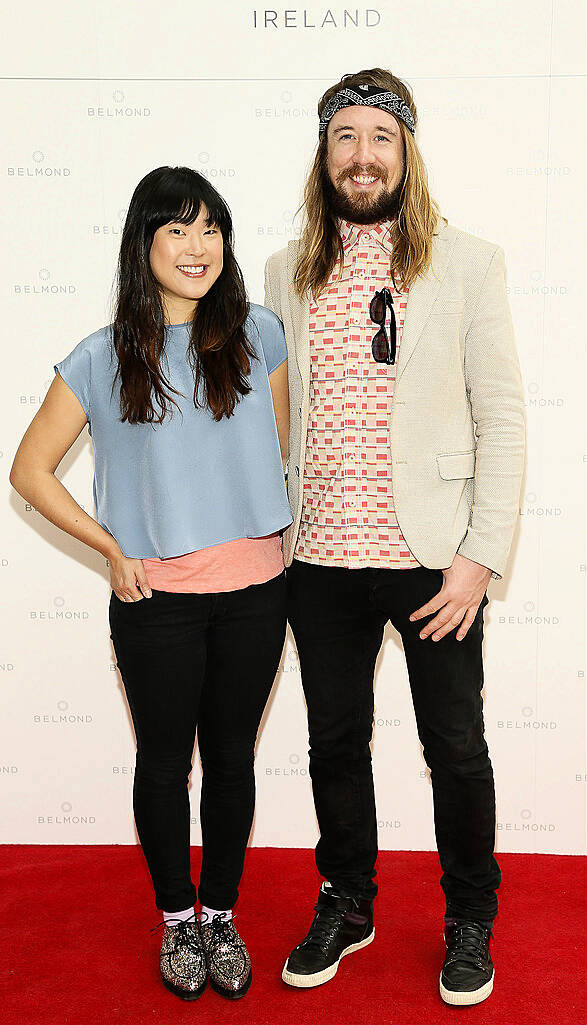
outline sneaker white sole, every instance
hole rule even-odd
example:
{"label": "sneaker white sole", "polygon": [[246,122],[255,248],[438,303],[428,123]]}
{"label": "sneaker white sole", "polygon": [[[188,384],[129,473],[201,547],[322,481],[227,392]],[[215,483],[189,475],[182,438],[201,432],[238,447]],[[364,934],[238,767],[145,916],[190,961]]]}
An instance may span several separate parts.
{"label": "sneaker white sole", "polygon": [[494,974],[491,979],[483,986],[474,991],[466,992],[452,991],[445,988],[442,982],[442,975],[440,978],[440,995],[445,1003],[455,1006],[469,1006],[477,1004],[485,1000],[492,992],[494,980]]}
{"label": "sneaker white sole", "polygon": [[373,940],[375,935],[375,928],[364,940],[347,947],[341,954],[340,958],[333,964],[323,971],[307,975],[296,974],[292,972],[288,971],[286,962],[282,974],[282,980],[288,985],[299,988],[312,988],[323,984],[333,978],[337,971],[342,958],[363,948],[370,944]]}

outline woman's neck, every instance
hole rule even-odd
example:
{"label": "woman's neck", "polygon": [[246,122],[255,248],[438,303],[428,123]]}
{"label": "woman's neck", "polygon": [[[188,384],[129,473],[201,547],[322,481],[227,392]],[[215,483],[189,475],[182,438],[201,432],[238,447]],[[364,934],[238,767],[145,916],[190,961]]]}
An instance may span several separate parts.
{"label": "woman's neck", "polygon": [[197,307],[197,301],[174,296],[173,297],[163,296],[163,300],[164,318],[167,325],[183,324],[193,320]]}

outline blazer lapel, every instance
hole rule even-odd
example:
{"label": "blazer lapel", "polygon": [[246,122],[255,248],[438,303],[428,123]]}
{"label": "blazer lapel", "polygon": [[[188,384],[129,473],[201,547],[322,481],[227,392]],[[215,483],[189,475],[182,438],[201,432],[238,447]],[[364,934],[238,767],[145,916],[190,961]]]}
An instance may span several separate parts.
{"label": "blazer lapel", "polygon": [[425,325],[439,292],[447,270],[454,242],[453,233],[445,225],[434,238],[432,244],[433,248],[432,263],[425,275],[419,276],[411,287],[409,292],[401,344],[399,350],[397,373],[398,382],[420,339]]}
{"label": "blazer lapel", "polygon": [[[293,297],[293,302],[290,307],[292,322],[292,335],[295,340],[296,359],[305,394],[309,394],[310,382],[310,349],[309,326],[309,308],[310,304],[308,298],[301,299],[290,284],[290,302]],[[299,242],[295,241],[288,244],[287,257],[287,282],[293,282]]]}

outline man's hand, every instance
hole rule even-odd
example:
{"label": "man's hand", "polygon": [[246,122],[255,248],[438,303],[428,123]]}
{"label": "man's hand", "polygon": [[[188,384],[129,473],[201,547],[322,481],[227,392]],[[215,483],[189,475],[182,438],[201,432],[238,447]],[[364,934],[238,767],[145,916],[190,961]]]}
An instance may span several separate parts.
{"label": "man's hand", "polygon": [[420,638],[425,639],[431,635],[433,641],[438,641],[451,631],[458,627],[456,638],[459,642],[465,637],[475,617],[491,577],[491,570],[456,553],[452,566],[442,572],[444,578],[441,590],[428,602],[410,616],[411,623],[432,614],[439,613],[420,631]]}

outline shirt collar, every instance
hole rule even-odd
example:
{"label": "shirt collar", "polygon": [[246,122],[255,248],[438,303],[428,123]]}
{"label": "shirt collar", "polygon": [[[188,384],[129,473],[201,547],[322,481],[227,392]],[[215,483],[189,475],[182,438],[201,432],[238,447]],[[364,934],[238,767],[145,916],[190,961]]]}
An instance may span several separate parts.
{"label": "shirt collar", "polygon": [[364,226],[353,224],[343,219],[339,221],[339,229],[344,251],[346,253],[358,242],[360,238],[366,236],[374,241],[390,256],[393,248],[392,241],[392,221],[384,221],[368,228]]}

